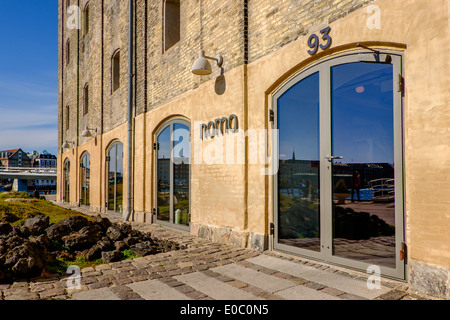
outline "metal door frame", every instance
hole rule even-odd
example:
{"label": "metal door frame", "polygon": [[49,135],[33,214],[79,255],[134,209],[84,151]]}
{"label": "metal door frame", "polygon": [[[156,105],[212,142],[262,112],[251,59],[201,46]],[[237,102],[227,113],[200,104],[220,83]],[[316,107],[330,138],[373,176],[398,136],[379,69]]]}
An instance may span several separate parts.
{"label": "metal door frame", "polygon": [[[340,257],[333,255],[332,194],[332,172],[330,164],[324,157],[332,154],[331,125],[331,70],[333,66],[357,62],[375,62],[381,57],[367,50],[349,53],[327,59],[297,74],[283,85],[272,97],[272,103],[274,114],[274,129],[278,129],[278,99],[295,84],[313,74],[319,71],[320,101],[319,111],[320,151],[320,239],[321,251],[318,252],[278,243],[278,174],[273,175],[273,218],[274,224],[273,245],[274,249],[359,270],[365,270],[372,264]],[[395,216],[396,268],[380,266],[382,276],[405,280],[405,261],[400,260],[400,251],[405,240],[404,203],[404,183],[403,156],[404,152],[403,139],[403,103],[402,91],[397,76],[402,77],[402,55],[397,52],[391,52],[385,51],[381,56],[388,54],[392,57],[393,70],[394,146],[395,178]],[[273,156],[274,163],[279,163],[279,144],[277,140]]]}

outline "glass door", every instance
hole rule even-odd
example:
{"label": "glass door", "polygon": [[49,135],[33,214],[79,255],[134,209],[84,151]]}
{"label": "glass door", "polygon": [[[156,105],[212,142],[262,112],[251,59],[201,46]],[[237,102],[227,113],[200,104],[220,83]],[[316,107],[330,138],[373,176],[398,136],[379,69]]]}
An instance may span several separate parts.
{"label": "glass door", "polygon": [[394,140],[393,65],[358,62],[354,62],[331,67],[331,138],[332,154],[336,159],[330,159],[332,166],[333,255],[362,262],[394,268],[396,264],[395,221],[395,153]]}
{"label": "glass door", "polygon": [[108,152],[107,163],[108,174],[107,176],[108,180],[107,185],[107,201],[106,205],[108,211],[114,212],[123,213],[123,145],[119,142],[115,142],[110,148]]}
{"label": "glass door", "polygon": [[156,152],[156,219],[158,222],[167,223],[186,229],[190,226],[190,132],[189,123],[181,120],[173,120],[160,130],[157,135]]}
{"label": "glass door", "polygon": [[279,170],[275,181],[277,186],[276,202],[277,210],[275,231],[277,239],[275,247],[279,249],[303,253],[314,256],[319,256],[321,251],[320,204],[320,130],[319,121],[320,92],[319,71],[314,69],[307,73],[301,75],[301,79],[293,79],[292,85],[286,86],[287,90],[282,92],[277,100],[277,124],[280,129],[279,134]]}
{"label": "glass door", "polygon": [[334,263],[364,270],[371,265],[379,266],[382,274],[404,279],[404,261],[400,261],[400,252],[404,238],[402,166],[402,96],[398,81],[401,70],[401,56],[369,53],[360,53],[341,56],[325,61],[299,74],[283,86],[274,96],[275,126],[279,131],[277,159],[279,166],[278,174],[274,178],[274,248]]}

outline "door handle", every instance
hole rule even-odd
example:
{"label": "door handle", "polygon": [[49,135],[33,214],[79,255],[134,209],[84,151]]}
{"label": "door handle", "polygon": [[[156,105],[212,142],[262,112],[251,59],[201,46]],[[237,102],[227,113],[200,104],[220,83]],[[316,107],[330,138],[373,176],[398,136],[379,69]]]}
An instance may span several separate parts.
{"label": "door handle", "polygon": [[332,162],[332,160],[341,159],[345,158],[342,156],[334,156],[326,155],[325,158],[330,162]]}

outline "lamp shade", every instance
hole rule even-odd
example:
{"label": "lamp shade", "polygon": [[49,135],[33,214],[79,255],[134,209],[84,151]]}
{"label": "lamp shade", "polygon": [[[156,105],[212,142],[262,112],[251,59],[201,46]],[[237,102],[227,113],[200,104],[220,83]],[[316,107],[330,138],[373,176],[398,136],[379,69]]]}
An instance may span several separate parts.
{"label": "lamp shade", "polygon": [[89,131],[87,128],[82,132],[82,137],[90,137],[91,135],[90,129]]}
{"label": "lamp shade", "polygon": [[194,62],[192,69],[192,73],[196,75],[210,75],[212,72],[212,68],[210,63],[205,57],[205,53],[202,49],[200,52],[199,58]]}

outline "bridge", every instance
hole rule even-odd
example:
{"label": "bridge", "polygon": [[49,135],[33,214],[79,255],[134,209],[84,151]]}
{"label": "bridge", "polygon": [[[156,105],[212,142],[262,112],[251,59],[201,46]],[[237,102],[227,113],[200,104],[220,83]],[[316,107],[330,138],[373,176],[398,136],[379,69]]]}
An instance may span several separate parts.
{"label": "bridge", "polygon": [[16,191],[27,191],[27,180],[57,180],[57,168],[8,168],[0,167],[0,179],[14,179],[13,190]]}

